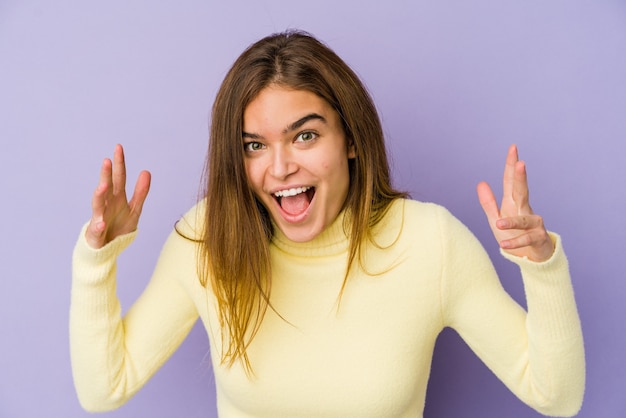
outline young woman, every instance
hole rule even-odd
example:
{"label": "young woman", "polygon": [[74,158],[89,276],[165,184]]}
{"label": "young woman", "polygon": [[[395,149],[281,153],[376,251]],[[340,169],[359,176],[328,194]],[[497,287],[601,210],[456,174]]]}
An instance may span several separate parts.
{"label": "young woman", "polygon": [[150,181],[149,173],[141,172],[132,198],[127,202],[124,153],[117,145],[113,160],[105,160],[92,202],[93,216],[81,233],[74,252],[70,339],[74,378],[80,401],[89,411],[117,408],[138,391],[179,346],[199,316],[208,333],[217,390],[217,408],[221,417],[421,417],[435,340],[444,327],[453,327],[474,351],[520,399],[547,415],[573,415],[580,409],[584,387],[584,357],[581,331],[566,261],[558,235],[546,232],[541,218],[529,206],[525,168],[512,145],[506,159],[503,200],[499,207],[488,184],[478,185],[478,196],[504,256],[520,266],[526,290],[528,313],[505,293],[484,250],[470,232],[443,207],[411,200],[391,187],[382,130],[374,105],[359,79],[333,51],[305,33],[291,32],[266,37],[248,48],[235,62],[220,88],[213,109],[204,198],[179,221],[164,247],[149,286],[122,319],[115,291],[115,259],[133,239]]}

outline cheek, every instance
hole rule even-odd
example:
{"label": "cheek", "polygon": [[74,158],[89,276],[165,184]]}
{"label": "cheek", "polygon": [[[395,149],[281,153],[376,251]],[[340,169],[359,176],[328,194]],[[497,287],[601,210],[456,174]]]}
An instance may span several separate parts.
{"label": "cheek", "polygon": [[328,175],[336,175],[342,173],[343,170],[345,170],[348,164],[348,158],[346,154],[334,152],[323,152],[322,154],[317,156],[317,158],[310,160],[309,164],[319,167],[320,171]]}
{"label": "cheek", "polygon": [[344,171],[346,171],[348,166],[348,162],[347,158],[337,157],[335,158],[326,158],[317,161],[317,165],[320,169],[320,172],[325,176],[335,177],[339,177],[343,175]]}
{"label": "cheek", "polygon": [[252,160],[248,160],[245,164],[245,168],[247,179],[249,184],[254,190],[258,190],[262,184],[262,173],[259,166],[258,162]]}

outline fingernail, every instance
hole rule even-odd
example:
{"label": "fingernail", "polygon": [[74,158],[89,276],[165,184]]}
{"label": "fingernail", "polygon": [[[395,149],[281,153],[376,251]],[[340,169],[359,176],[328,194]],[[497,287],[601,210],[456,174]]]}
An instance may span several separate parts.
{"label": "fingernail", "polygon": [[496,221],[496,225],[497,227],[503,229],[501,228],[506,228],[508,226],[508,222],[505,220],[501,219]]}

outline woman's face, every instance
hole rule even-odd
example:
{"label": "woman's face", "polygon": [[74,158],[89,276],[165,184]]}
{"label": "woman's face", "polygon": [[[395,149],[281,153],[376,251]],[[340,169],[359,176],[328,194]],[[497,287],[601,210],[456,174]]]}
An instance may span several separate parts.
{"label": "woman's face", "polygon": [[349,185],[348,159],[355,157],[354,147],[348,145],[339,115],[326,101],[309,91],[297,90],[271,85],[263,90],[245,109],[243,120],[243,136],[246,174],[253,191],[266,208],[275,223],[290,241],[305,242],[313,239],[334,221],[342,208],[347,196]]}

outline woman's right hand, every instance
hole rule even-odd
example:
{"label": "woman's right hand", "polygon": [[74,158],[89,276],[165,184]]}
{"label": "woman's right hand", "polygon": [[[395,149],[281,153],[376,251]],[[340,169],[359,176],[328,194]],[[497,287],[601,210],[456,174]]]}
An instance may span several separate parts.
{"label": "woman's right hand", "polygon": [[124,152],[122,146],[118,144],[115,149],[113,161],[107,158],[103,162],[100,174],[100,180],[92,199],[92,216],[85,235],[88,244],[95,249],[101,248],[118,236],[132,232],[136,230],[143,205],[149,191],[151,176],[148,171],[142,171],[137,179],[132,198],[128,202],[126,194],[126,168],[124,158]]}

